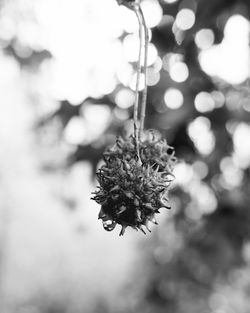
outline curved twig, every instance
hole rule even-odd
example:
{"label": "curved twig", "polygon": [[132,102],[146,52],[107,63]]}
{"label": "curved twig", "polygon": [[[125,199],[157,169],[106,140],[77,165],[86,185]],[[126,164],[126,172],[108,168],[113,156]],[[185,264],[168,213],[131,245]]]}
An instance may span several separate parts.
{"label": "curved twig", "polygon": [[137,65],[136,85],[135,95],[134,114],[133,119],[134,117],[134,132],[138,157],[139,157],[139,146],[138,148],[139,142],[139,137],[138,118],[139,96],[140,81],[141,75],[141,65],[142,61],[141,59],[142,55],[143,35],[143,22],[141,16],[140,10],[140,6],[138,5],[134,5],[133,9],[137,17],[139,25],[139,42],[140,40],[139,49],[139,53]]}
{"label": "curved twig", "polygon": [[140,122],[139,139],[140,139],[144,128],[144,124],[146,111],[147,95],[147,66],[148,54],[148,50],[149,36],[144,15],[140,6],[139,7],[139,12],[142,23],[144,34],[144,63],[143,67],[144,81],[144,88],[142,94],[141,114],[140,115]]}

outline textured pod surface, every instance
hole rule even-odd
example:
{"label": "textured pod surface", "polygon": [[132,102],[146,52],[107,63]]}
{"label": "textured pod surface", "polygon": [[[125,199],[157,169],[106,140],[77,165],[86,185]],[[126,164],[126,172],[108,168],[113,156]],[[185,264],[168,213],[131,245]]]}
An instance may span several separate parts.
{"label": "textured pod surface", "polygon": [[130,137],[126,139],[117,138],[116,143],[113,147],[107,149],[103,156],[105,164],[100,168],[97,174],[97,178],[100,185],[98,191],[94,192],[94,196],[92,199],[101,205],[101,209],[99,213],[99,218],[102,219],[104,228],[109,231],[113,230],[118,223],[122,226],[120,235],[123,235],[127,226],[131,226],[135,229],[139,229],[145,233],[146,228],[149,232],[148,223],[150,222],[157,223],[155,219],[155,214],[159,213],[159,209],[163,207],[170,209],[168,198],[168,187],[173,178],[172,172],[176,159],[174,155],[174,149],[168,145],[165,139],[163,139],[153,131],[146,132],[145,139],[140,141],[138,146],[139,156],[138,158],[134,137]]}

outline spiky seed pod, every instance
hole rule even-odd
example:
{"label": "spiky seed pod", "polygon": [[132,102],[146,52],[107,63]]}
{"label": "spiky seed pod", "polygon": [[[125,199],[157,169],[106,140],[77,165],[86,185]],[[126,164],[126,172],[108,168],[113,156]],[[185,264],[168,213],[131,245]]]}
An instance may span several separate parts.
{"label": "spiky seed pod", "polygon": [[176,159],[174,155],[174,149],[168,145],[165,139],[163,139],[153,131],[148,131],[138,145],[139,157],[138,159],[135,140],[133,136],[126,139],[117,138],[116,143],[113,147],[107,149],[103,156],[105,163],[99,170],[97,174],[97,178],[100,185],[98,191],[94,192],[95,196],[91,198],[101,205],[101,209],[99,213],[99,217],[103,222],[104,229],[110,231],[114,229],[117,223],[123,226],[119,235],[123,235],[127,226],[130,226],[145,233],[144,226],[149,232],[148,223],[150,221],[156,224],[155,214],[159,213],[159,209],[163,207],[170,209],[168,197],[168,187],[173,178],[172,172]]}

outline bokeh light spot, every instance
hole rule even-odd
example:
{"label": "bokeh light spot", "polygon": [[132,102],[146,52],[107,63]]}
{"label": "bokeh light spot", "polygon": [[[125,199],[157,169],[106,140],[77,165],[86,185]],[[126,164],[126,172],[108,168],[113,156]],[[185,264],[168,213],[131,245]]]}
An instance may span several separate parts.
{"label": "bokeh light spot", "polygon": [[210,111],[212,111],[215,107],[215,102],[213,98],[210,93],[206,92],[201,92],[197,94],[194,101],[195,107],[198,112],[204,113]]}
{"label": "bokeh light spot", "polygon": [[170,69],[169,73],[172,80],[173,80],[180,83],[186,81],[189,75],[189,71],[187,65],[183,62],[177,62],[171,66]]}
{"label": "bokeh light spot", "polygon": [[234,133],[237,127],[238,123],[234,120],[229,120],[226,122],[226,126],[225,124],[227,132],[232,136]]}
{"label": "bokeh light spot", "polygon": [[208,185],[203,182],[196,180],[189,186],[190,193],[195,200],[198,209],[202,215],[207,214],[209,214],[215,211],[218,203],[213,191]]}
{"label": "bokeh light spot", "polygon": [[123,48],[125,55],[126,58],[129,62],[133,62],[137,61],[138,57],[139,41],[139,37],[133,34],[130,34],[126,36],[123,41]]}
{"label": "bokeh light spot", "polygon": [[174,183],[181,185],[185,185],[190,183],[193,177],[194,173],[192,166],[184,162],[181,162],[176,165],[174,169],[175,181]]}
{"label": "bokeh light spot", "polygon": [[138,29],[138,22],[135,15],[134,15],[132,11],[123,6],[120,6],[118,7],[120,11],[119,13],[120,21],[119,21],[122,26],[123,30],[128,33],[133,33],[137,31]]}
{"label": "bokeh light spot", "polygon": [[247,168],[250,164],[250,139],[249,141],[250,135],[250,125],[243,122],[236,126],[234,133],[233,133],[234,155],[236,159],[239,162],[237,162],[242,169]]}
{"label": "bokeh light spot", "polygon": [[[149,66],[156,62],[158,56],[158,52],[154,44],[150,43],[148,46],[148,54],[147,65]],[[141,56],[144,57],[144,55]]]}
{"label": "bokeh light spot", "polygon": [[163,64],[162,59],[158,56],[156,60],[153,65],[153,68],[155,72],[159,72],[162,68]]}
{"label": "bokeh light spot", "polygon": [[71,144],[83,144],[87,139],[88,133],[86,129],[84,119],[80,117],[74,117],[72,118],[71,118],[64,131],[64,137],[66,141],[67,142]]}
{"label": "bokeh light spot", "polygon": [[222,185],[226,188],[228,189],[236,187],[240,185],[242,181],[243,177],[243,173],[242,170],[237,167],[234,162],[233,158],[229,157],[226,157],[222,159],[220,163],[220,168],[222,172]]}
{"label": "bokeh light spot", "polygon": [[211,123],[209,119],[205,117],[199,116],[201,117],[198,117],[189,124],[188,129],[188,134],[189,136],[192,140],[196,148],[201,154],[208,155],[213,151],[215,144],[215,139],[214,135],[211,130]]}
{"label": "bokeh light spot", "polygon": [[169,71],[171,67],[172,66],[176,63],[178,62],[182,62],[184,58],[185,57],[181,54],[177,53],[168,53],[163,56],[163,66],[164,70]]}
{"label": "bokeh light spot", "polygon": [[177,109],[181,107],[183,105],[184,99],[182,92],[178,89],[174,88],[170,88],[168,89],[167,89],[164,95],[164,100],[168,108],[173,109]]}
{"label": "bokeh light spot", "polygon": [[17,31],[16,27],[17,27],[12,19],[8,16],[3,14],[1,17],[0,24],[0,38],[4,40],[9,41],[14,37]]}
{"label": "bokeh light spot", "polygon": [[192,28],[195,22],[195,15],[193,11],[189,9],[185,8],[181,10],[177,13],[176,20],[175,22],[178,28],[185,31],[191,28]]}
{"label": "bokeh light spot", "polygon": [[[219,312],[217,313],[224,312],[228,312],[227,305],[228,307],[228,301],[226,297],[223,294],[216,292],[210,296],[209,303],[210,308],[214,311],[212,312]],[[227,308],[226,309],[226,310],[223,309]]]}
{"label": "bokeh light spot", "polygon": [[175,20],[173,16],[171,15],[163,15],[163,16],[160,23],[159,22],[158,28],[162,28],[163,29],[173,24]]}
{"label": "bokeh light spot", "polygon": [[214,101],[215,107],[215,108],[219,108],[223,106],[225,102],[225,98],[224,94],[220,91],[215,91],[217,90],[213,91],[212,90],[211,95]]}
{"label": "bokeh light spot", "polygon": [[192,200],[191,204],[190,202],[185,209],[185,214],[190,220],[197,221],[201,219],[202,215],[200,211],[198,210],[197,209]]}
{"label": "bokeh light spot", "polygon": [[129,114],[127,110],[126,109],[122,109],[118,107],[116,107],[113,112],[115,117],[121,121],[125,121],[128,120],[129,116]]}
{"label": "bokeh light spot", "polygon": [[201,30],[197,32],[195,38],[195,42],[198,48],[202,49],[202,50],[210,48],[213,45],[215,38],[213,31],[210,29],[201,29]]}
{"label": "bokeh light spot", "polygon": [[221,44],[212,46],[211,48],[202,51],[199,55],[199,61],[203,70],[211,76],[217,76],[229,83],[234,84],[239,84],[245,81],[249,75],[249,21],[241,15],[234,15],[227,20],[224,32],[224,37]]}
{"label": "bokeh light spot", "polygon": [[117,92],[116,96],[115,97],[115,101],[118,107],[124,109],[126,109],[133,105],[135,96],[134,97],[134,93],[131,90],[127,89],[124,88]]}
{"label": "bokeh light spot", "polygon": [[91,142],[97,139],[105,130],[108,127],[111,116],[111,110],[109,106],[104,104],[95,105],[91,104],[87,105],[85,104],[82,109],[85,123],[88,135],[88,142]]}
{"label": "bokeh light spot", "polygon": [[142,1],[141,5],[143,12],[145,16],[145,20],[147,21],[147,26],[150,28],[157,26],[160,22],[162,18],[163,14],[163,11],[158,1],[148,0],[144,0],[146,1]]}
{"label": "bokeh light spot", "polygon": [[246,112],[250,112],[250,98],[248,97],[244,99],[241,99],[240,104],[242,107]]}
{"label": "bokeh light spot", "polygon": [[155,86],[160,80],[160,73],[151,68],[147,70],[147,85],[150,86]]}
{"label": "bokeh light spot", "polygon": [[198,175],[200,179],[204,179],[207,176],[208,172],[208,167],[206,163],[201,161],[196,161],[193,163],[193,167],[196,174],[197,172],[197,176]]}

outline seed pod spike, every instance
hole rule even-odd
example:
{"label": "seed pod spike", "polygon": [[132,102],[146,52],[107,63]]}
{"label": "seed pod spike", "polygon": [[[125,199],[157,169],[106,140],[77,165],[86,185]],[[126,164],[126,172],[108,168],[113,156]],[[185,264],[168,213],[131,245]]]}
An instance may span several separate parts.
{"label": "seed pod spike", "polygon": [[134,205],[137,207],[139,207],[140,203],[138,199],[136,197],[134,200]]}
{"label": "seed pod spike", "polygon": [[144,229],[143,229],[141,225],[137,227],[142,231],[142,234],[143,232],[145,236],[146,234],[146,233]]}
{"label": "seed pod spike", "polygon": [[134,195],[130,192],[124,192],[125,196],[130,199],[133,199],[134,197]]}
{"label": "seed pod spike", "polygon": [[159,164],[158,164],[155,170],[155,173],[158,173],[159,169],[160,165],[159,167]]}
{"label": "seed pod spike", "polygon": [[119,194],[114,194],[113,196],[112,194],[112,199],[115,201],[119,199]]}
{"label": "seed pod spike", "polygon": [[155,208],[150,204],[152,203],[146,203],[145,206],[146,208],[154,212],[155,210]]}
{"label": "seed pod spike", "polygon": [[121,232],[120,230],[119,236],[123,236],[125,232],[127,226],[123,225],[122,224]]}
{"label": "seed pod spike", "polygon": [[121,188],[117,185],[113,187],[110,191],[111,192],[113,192],[119,190]]}
{"label": "seed pod spike", "polygon": [[136,217],[139,222],[141,222],[141,214],[140,210],[136,209]]}
{"label": "seed pod spike", "polygon": [[148,220],[146,220],[144,226],[145,224],[146,229],[151,233],[151,231],[148,226]]}
{"label": "seed pod spike", "polygon": [[168,210],[172,209],[171,208],[171,206],[167,206],[165,205],[161,207]]}
{"label": "seed pod spike", "polygon": [[156,220],[154,214],[150,219],[151,222],[157,225],[158,225],[158,222]]}
{"label": "seed pod spike", "polygon": [[106,215],[103,211],[102,209],[101,209],[98,215],[98,219],[102,219],[102,218],[106,217]]}
{"label": "seed pod spike", "polygon": [[124,212],[125,212],[127,208],[125,207],[127,206],[122,205],[117,212],[117,215],[119,215]]}
{"label": "seed pod spike", "polygon": [[123,162],[124,167],[126,171],[128,171],[132,168],[131,167],[127,161],[125,160],[121,161]]}
{"label": "seed pod spike", "polygon": [[161,198],[160,201],[159,201],[162,206],[163,207],[170,208],[169,205],[169,199],[167,198]]}

